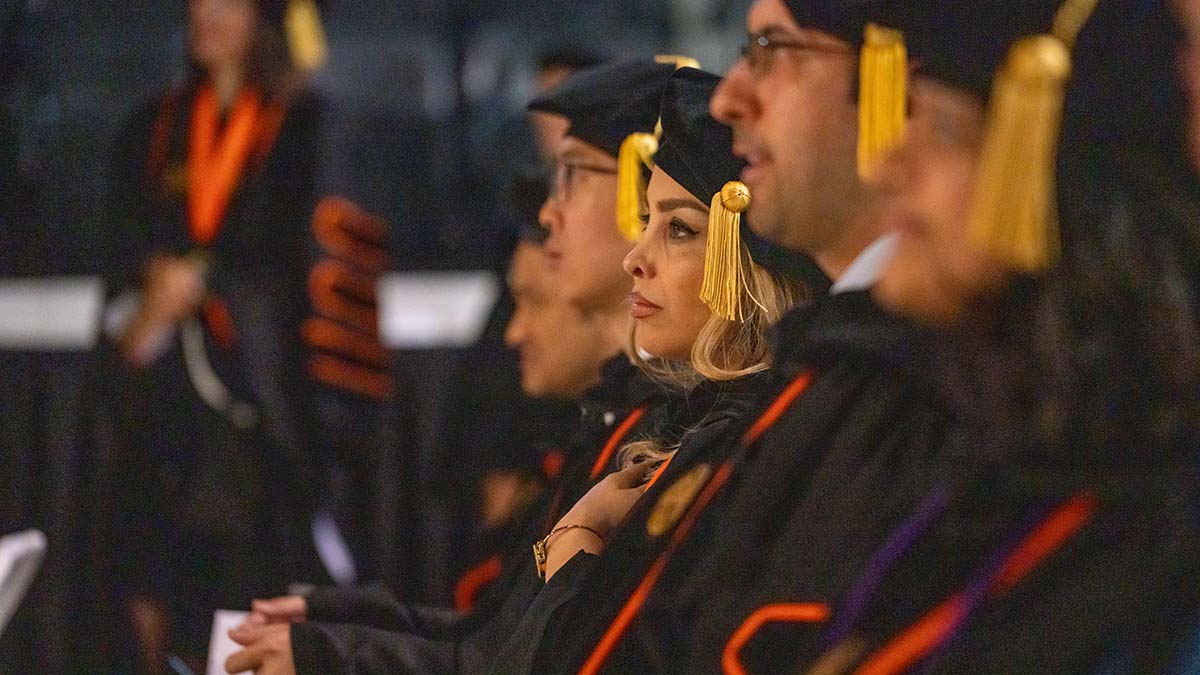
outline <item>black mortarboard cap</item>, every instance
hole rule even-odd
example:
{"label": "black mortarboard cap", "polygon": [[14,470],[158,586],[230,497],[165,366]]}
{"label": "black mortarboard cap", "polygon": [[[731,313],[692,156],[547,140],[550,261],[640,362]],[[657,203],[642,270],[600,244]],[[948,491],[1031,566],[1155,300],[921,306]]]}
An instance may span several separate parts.
{"label": "black mortarboard cap", "polygon": [[894,3],[885,0],[784,0],[798,25],[805,28],[813,28],[832,35],[856,46],[862,46],[866,26],[872,22],[890,26]]}
{"label": "black mortarboard cap", "polygon": [[656,166],[670,176],[703,203],[707,203],[729,181],[737,180],[745,162],[733,154],[731,129],[715,120],[709,112],[709,102],[720,80],[719,76],[694,68],[679,68],[668,81],[662,99],[661,115],[662,131],[658,152],[654,155]]}
{"label": "black mortarboard cap", "polygon": [[[976,0],[948,3],[925,0],[906,0],[897,16],[920,74],[990,101],[989,120],[981,155],[969,226],[974,241],[1017,269],[1039,272],[1054,262],[1062,246],[1077,251],[1076,238],[1111,237],[1114,224],[1131,219],[1121,213],[1152,211],[1163,217],[1158,207],[1117,205],[1137,183],[1173,183],[1184,175],[1194,187],[1194,177],[1181,153],[1184,103],[1173,73],[1174,35],[1169,12],[1162,3],[1133,0],[1103,0],[1094,5],[1086,0]],[[1136,169],[1130,170],[1131,156],[1137,156]]]}
{"label": "black mortarboard cap", "polygon": [[755,262],[775,273],[784,274],[809,283],[817,291],[826,286],[825,278],[806,257],[783,252],[750,232],[740,214],[751,198],[748,190],[737,180],[745,162],[733,153],[733,141],[731,129],[714,119],[709,111],[709,102],[720,81],[718,76],[693,68],[679,68],[670,79],[663,94],[661,114],[662,134],[655,158],[656,168],[667,174],[701,202],[710,205],[709,245],[705,266],[705,300],[716,313],[730,320],[741,317],[738,296],[741,291],[735,251],[743,243]]}
{"label": "black mortarboard cap", "polygon": [[1048,32],[1056,12],[1061,4],[1061,0],[956,0],[950,3],[943,0],[896,0],[891,15],[894,26],[904,33],[910,58],[915,64],[919,74],[980,96],[986,100],[991,94],[994,77],[1014,44],[1021,38]]}
{"label": "black mortarboard cap", "polygon": [[633,133],[653,133],[657,124],[662,92],[676,65],[668,63],[658,63],[648,60],[629,60],[608,63],[574,73],[559,86],[529,104],[528,109],[560,115],[569,120],[567,135],[592,145],[617,158],[622,143]]}

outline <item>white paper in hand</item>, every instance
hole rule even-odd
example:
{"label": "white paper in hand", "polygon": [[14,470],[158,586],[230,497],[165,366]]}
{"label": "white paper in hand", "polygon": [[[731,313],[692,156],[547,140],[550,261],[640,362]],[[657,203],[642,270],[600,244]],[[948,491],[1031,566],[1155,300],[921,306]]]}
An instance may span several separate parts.
{"label": "white paper in hand", "polygon": [[[241,625],[248,618],[249,613],[244,611],[216,610],[214,616],[208,658],[207,675],[226,675],[224,664],[228,657],[237,652],[243,648],[228,636],[228,631]],[[250,671],[245,671],[244,675],[250,675]]]}
{"label": "white paper in hand", "polygon": [[47,540],[43,533],[37,530],[29,530],[0,537],[0,634],[2,634],[13,616],[33,581],[44,557],[47,547]]}

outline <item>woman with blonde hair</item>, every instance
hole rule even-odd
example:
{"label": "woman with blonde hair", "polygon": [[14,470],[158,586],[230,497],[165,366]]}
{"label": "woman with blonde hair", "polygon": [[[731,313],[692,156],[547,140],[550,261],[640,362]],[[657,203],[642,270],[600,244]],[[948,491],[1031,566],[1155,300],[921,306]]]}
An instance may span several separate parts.
{"label": "woman with blonde hair", "polygon": [[772,273],[754,262],[748,244],[762,247],[761,240],[745,240],[740,216],[752,198],[737,178],[744,164],[732,154],[732,133],[708,114],[708,101],[720,78],[697,69],[682,68],[673,75],[662,102],[662,135],[647,186],[642,236],[624,262],[632,278],[630,350],[635,362],[658,382],[685,392],[681,400],[690,412],[672,418],[701,420],[684,430],[660,429],[623,447],[623,465],[583,497],[534,548],[548,582],[493,666],[496,672],[543,672],[538,650],[550,645],[567,647],[581,622],[588,621],[597,605],[625,582],[636,581],[636,571],[659,550],[676,519],[662,504],[674,501],[686,508],[687,500],[670,498],[694,481],[701,449],[709,449],[748,417],[773,361],[771,327],[795,306],[808,300],[812,288],[825,286],[823,277]]}

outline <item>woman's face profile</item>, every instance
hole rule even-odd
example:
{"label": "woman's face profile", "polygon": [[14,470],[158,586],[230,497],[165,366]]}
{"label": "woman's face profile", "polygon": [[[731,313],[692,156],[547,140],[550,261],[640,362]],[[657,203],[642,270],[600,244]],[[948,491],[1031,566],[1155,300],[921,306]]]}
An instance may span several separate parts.
{"label": "woman's face profile", "polygon": [[236,64],[244,64],[249,54],[258,18],[257,8],[254,0],[189,0],[189,35],[192,58],[203,67],[211,68]]}
{"label": "woman's face profile", "polygon": [[700,298],[703,279],[708,226],[708,208],[663,171],[655,168],[647,189],[649,211],[644,231],[638,243],[625,259],[625,270],[634,278],[631,314],[636,326],[637,347],[659,358],[682,361],[690,358],[692,346],[712,313]]}

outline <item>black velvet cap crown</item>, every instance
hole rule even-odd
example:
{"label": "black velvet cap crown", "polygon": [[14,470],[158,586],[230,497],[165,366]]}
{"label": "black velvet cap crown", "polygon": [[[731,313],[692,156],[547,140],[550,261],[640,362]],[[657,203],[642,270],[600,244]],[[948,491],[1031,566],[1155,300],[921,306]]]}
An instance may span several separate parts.
{"label": "black velvet cap crown", "polygon": [[884,0],[784,0],[800,27],[813,28],[831,34],[857,47],[863,44],[866,25],[873,22],[886,26],[891,24],[894,3]]}
{"label": "black velvet cap crown", "polygon": [[[1200,184],[1184,153],[1186,103],[1175,73],[1174,58],[1182,39],[1177,24],[1164,3],[1135,0],[1102,0],[1082,28],[1072,52],[1072,71],[1067,86],[1057,153],[1058,220],[1065,257],[1088,248],[1078,246],[1080,239],[1117,240],[1185,230],[1181,220],[1164,205],[1171,203],[1179,213],[1195,213]],[[1054,17],[1065,0],[896,0],[896,27],[903,32],[919,74],[988,100],[996,76],[1013,45],[1024,37],[1050,32]],[[1111,234],[1118,229],[1126,231],[1120,236]]]}
{"label": "black velvet cap crown", "polygon": [[1024,37],[1048,32],[1060,2],[1056,0],[956,0],[950,3],[943,0],[895,0],[891,19],[895,27],[904,33],[909,55],[919,74],[980,96],[985,99],[990,97],[994,77],[1014,43]]}
{"label": "black velvet cap crown", "polygon": [[657,125],[663,89],[675,68],[675,64],[663,64],[648,60],[612,62],[580,71],[570,76],[559,86],[528,104],[528,109],[561,115],[569,121],[567,135],[593,145],[614,157],[618,154],[621,145],[629,135],[640,132],[651,133]]}
{"label": "black velvet cap crown", "polygon": [[[663,132],[655,159],[656,168],[667,174],[707,206],[727,181],[738,180],[745,161],[733,154],[732,130],[711,117],[708,103],[720,81],[719,77],[695,68],[681,68],[672,75],[663,94],[661,115]],[[740,235],[753,260],[759,265],[773,272],[807,282],[814,292],[821,293],[828,287],[828,280],[811,259],[801,254],[785,250],[760,238],[749,229],[747,218],[743,216]]]}
{"label": "black velvet cap crown", "polygon": [[737,180],[745,162],[732,153],[732,130],[714,119],[709,112],[709,101],[721,79],[717,76],[695,68],[680,68],[670,78],[663,94],[661,111],[662,135],[655,159],[656,166],[666,173],[703,203],[707,205],[727,181]]}

